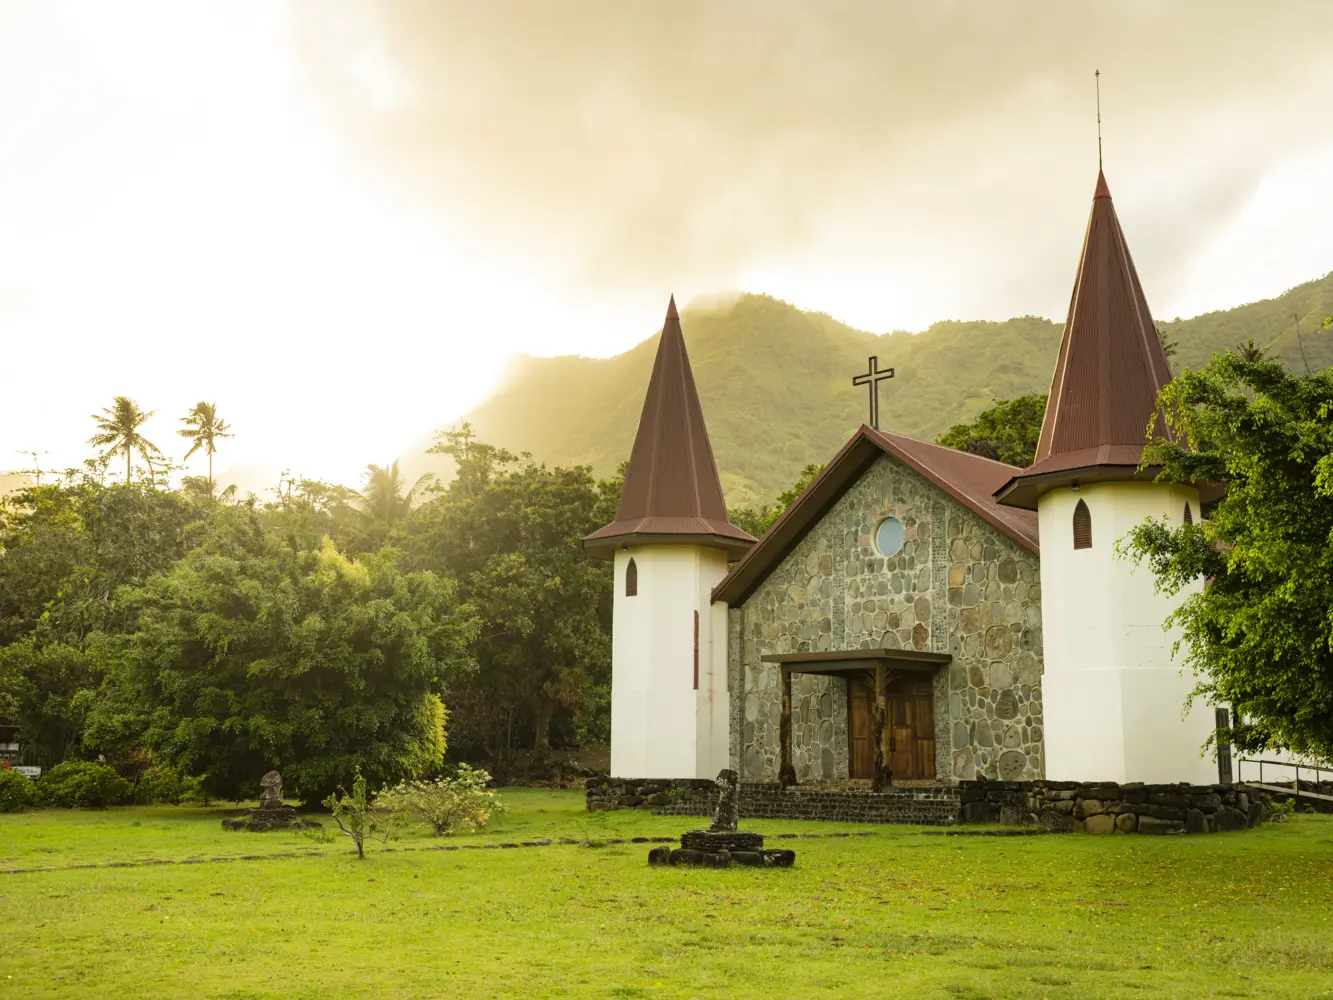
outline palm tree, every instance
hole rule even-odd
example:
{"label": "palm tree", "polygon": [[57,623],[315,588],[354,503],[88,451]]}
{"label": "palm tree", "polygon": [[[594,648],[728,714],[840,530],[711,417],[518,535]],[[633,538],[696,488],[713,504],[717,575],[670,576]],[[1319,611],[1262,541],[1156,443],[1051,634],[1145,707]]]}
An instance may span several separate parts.
{"label": "palm tree", "polygon": [[192,441],[192,445],[184,456],[187,461],[193,454],[202,449],[208,457],[208,493],[211,498],[215,486],[213,476],[213,456],[216,451],[216,439],[232,437],[229,424],[217,416],[216,404],[199,401],[181,422],[186,424],[186,428],[178,430],[179,435]]}
{"label": "palm tree", "polygon": [[390,466],[382,467],[372,464],[367,466],[366,484],[362,492],[353,494],[356,503],[365,514],[378,523],[391,524],[400,520],[410,511],[415,494],[434,477],[428,473],[418,478],[412,486],[404,492],[405,484],[400,474],[398,461],[394,460]]}
{"label": "palm tree", "polygon": [[87,442],[93,446],[105,449],[103,455],[108,456],[117,452],[123,452],[126,460],[126,482],[130,482],[132,454],[137,451],[151,466],[152,458],[162,457],[161,451],[139,433],[139,429],[156,411],[141,411],[135,401],[126,396],[116,396],[112,407],[103,409],[101,414],[91,415],[97,424],[98,433]]}
{"label": "palm tree", "polygon": [[1267,349],[1256,344],[1253,339],[1249,339],[1243,344],[1237,345],[1234,349],[1235,353],[1244,361],[1253,363],[1261,361],[1266,359],[1268,354]]}

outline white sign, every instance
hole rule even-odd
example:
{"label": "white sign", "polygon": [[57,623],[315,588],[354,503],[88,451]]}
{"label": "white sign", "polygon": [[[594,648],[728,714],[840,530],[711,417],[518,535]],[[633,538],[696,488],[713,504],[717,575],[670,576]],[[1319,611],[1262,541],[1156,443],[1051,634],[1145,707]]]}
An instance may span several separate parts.
{"label": "white sign", "polygon": [[35,780],[39,778],[42,772],[42,768],[38,766],[14,766],[12,770],[29,778]]}

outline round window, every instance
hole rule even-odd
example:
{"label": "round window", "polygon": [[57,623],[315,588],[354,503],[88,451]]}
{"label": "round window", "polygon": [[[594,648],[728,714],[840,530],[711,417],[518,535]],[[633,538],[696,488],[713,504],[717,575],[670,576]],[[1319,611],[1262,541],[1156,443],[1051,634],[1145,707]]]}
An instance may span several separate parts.
{"label": "round window", "polygon": [[879,523],[875,532],[875,545],[882,556],[895,556],[904,545],[904,527],[898,519],[889,517]]}

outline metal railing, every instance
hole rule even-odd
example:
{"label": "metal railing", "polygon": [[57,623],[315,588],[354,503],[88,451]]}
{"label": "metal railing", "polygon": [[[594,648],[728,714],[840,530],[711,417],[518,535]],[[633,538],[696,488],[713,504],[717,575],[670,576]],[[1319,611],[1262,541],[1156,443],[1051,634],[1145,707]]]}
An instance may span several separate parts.
{"label": "metal railing", "polygon": [[1300,776],[1302,768],[1308,772],[1314,771],[1315,777],[1314,783],[1317,787],[1322,780],[1321,774],[1326,773],[1333,775],[1333,768],[1275,760],[1246,758],[1237,758],[1237,783],[1243,783],[1243,767],[1245,763],[1257,764],[1259,768],[1259,775],[1257,784],[1261,785],[1265,784],[1263,771],[1265,763],[1272,767],[1279,767],[1293,769],[1295,774],[1292,792],[1294,798],[1299,799],[1300,795]]}

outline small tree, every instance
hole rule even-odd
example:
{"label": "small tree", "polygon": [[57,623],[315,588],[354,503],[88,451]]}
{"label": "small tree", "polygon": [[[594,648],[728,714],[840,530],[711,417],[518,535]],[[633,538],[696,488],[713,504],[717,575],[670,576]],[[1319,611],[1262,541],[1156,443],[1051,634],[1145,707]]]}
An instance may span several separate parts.
{"label": "small tree", "polygon": [[428,823],[436,836],[480,829],[494,816],[503,813],[505,808],[498,792],[486,787],[492,776],[483,769],[475,769],[464,763],[459,765],[455,778],[439,778],[432,781],[403,782],[378,796],[375,801],[376,808],[386,808],[390,813],[407,812],[420,817]]}
{"label": "small tree", "polygon": [[371,805],[366,780],[357,766],[351,795],[341,786],[323,801],[323,805],[331,810],[332,816],[342,833],[352,839],[357,849],[359,859],[365,859],[364,849],[366,841],[377,841],[386,845],[394,834],[393,827],[397,814],[392,810],[378,809]]}

